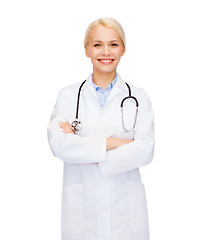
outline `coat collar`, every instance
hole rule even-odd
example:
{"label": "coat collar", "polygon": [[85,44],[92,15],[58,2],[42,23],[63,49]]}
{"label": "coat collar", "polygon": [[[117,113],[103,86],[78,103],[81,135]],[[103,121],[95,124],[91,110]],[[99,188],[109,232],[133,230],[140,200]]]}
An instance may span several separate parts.
{"label": "coat collar", "polygon": [[[126,84],[123,80],[121,76],[117,73],[117,80],[110,93],[110,95],[109,95],[105,105],[106,106],[110,100],[120,92],[120,90],[122,90],[126,92],[128,92],[128,88]],[[98,103],[99,103],[98,97],[92,82],[92,73],[91,73],[86,80],[86,81],[82,87],[81,91],[86,91],[84,90],[89,89],[93,96],[97,99]]]}
{"label": "coat collar", "polygon": [[[117,79],[116,84],[112,87],[114,88],[118,88],[118,87],[125,90],[126,91],[128,91],[128,88],[125,83],[121,76],[117,73]],[[86,80],[86,81],[83,86],[82,89],[83,92],[86,88],[90,88],[90,90],[94,89],[92,90],[95,91],[92,81],[92,73],[91,73]]]}

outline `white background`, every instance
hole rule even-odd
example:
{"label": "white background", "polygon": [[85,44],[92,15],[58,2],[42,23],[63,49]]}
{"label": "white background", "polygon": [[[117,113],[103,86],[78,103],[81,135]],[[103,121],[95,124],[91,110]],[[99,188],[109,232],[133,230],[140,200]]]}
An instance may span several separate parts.
{"label": "white background", "polygon": [[5,0],[0,2],[0,88],[1,130],[0,185],[0,239],[8,240],[13,239],[32,240],[45,239],[60,240],[60,209],[63,161],[53,157],[47,141],[46,128],[59,90],[63,87],[76,82],[83,81],[92,71],[91,61],[84,54],[83,40],[86,28],[94,20],[100,17],[112,17],[119,21],[125,30],[127,43],[127,50],[117,70],[126,82],[144,88],[150,96],[154,108],[156,141],[154,160],[150,165],[141,168],[142,181],[145,185],[149,214],[151,240],[192,240],[215,240],[214,224],[215,220],[215,163],[214,141],[215,137],[215,89],[213,83],[215,79],[215,9],[212,1],[185,0],[175,1],[121,1],[112,0],[106,1],[50,1],[46,0],[28,1],[17,1]]}

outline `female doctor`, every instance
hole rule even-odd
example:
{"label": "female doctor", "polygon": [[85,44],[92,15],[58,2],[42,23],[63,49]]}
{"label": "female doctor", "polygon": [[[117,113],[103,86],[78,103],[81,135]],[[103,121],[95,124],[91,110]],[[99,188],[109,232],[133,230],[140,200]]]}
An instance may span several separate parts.
{"label": "female doctor", "polygon": [[61,228],[62,240],[149,240],[149,231],[147,207],[144,185],[141,180],[139,167],[144,166],[152,161],[153,157],[154,141],[153,114],[150,100],[145,90],[126,83],[116,71],[121,58],[125,51],[125,38],[123,29],[117,21],[111,18],[101,18],[91,23],[86,32],[84,43],[86,56],[92,60],[93,72],[88,77],[85,82],[81,81],[63,88],[59,92],[48,126],[48,138],[51,149],[55,157],[62,159],[64,163],[64,169],[62,195]]}

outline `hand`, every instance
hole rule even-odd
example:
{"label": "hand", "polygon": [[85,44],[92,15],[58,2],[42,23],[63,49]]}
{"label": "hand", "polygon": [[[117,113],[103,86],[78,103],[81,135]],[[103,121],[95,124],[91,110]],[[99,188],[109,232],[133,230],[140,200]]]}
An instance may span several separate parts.
{"label": "hand", "polygon": [[124,139],[112,137],[107,137],[107,141],[106,148],[107,152],[109,150],[115,149],[126,144],[133,142],[133,140],[129,139]]}
{"label": "hand", "polygon": [[118,138],[118,147],[122,146],[129,143],[133,142],[133,140],[129,139],[122,139]]}
{"label": "hand", "polygon": [[59,121],[59,126],[62,128],[64,133],[67,134],[68,133],[75,134],[75,133],[69,122],[67,120],[64,124],[62,121]]}

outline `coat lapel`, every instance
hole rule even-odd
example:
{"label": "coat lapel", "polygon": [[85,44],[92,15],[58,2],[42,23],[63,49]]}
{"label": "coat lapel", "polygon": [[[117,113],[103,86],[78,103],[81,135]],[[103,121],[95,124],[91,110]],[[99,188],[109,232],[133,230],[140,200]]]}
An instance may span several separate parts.
{"label": "coat lapel", "polygon": [[[117,79],[116,83],[111,91],[105,104],[105,106],[121,91],[129,92],[128,91],[128,89],[126,85],[121,76],[117,73]],[[89,89],[92,94],[97,100],[99,104],[100,104],[94,87],[92,83],[92,73],[91,73],[86,80],[86,81],[82,88],[82,91],[85,91],[85,89]]]}
{"label": "coat lapel", "polygon": [[83,86],[81,91],[86,91],[84,90],[89,89],[93,96],[97,99],[97,95],[93,85],[92,82],[92,73],[91,73],[86,80],[85,84]]}

